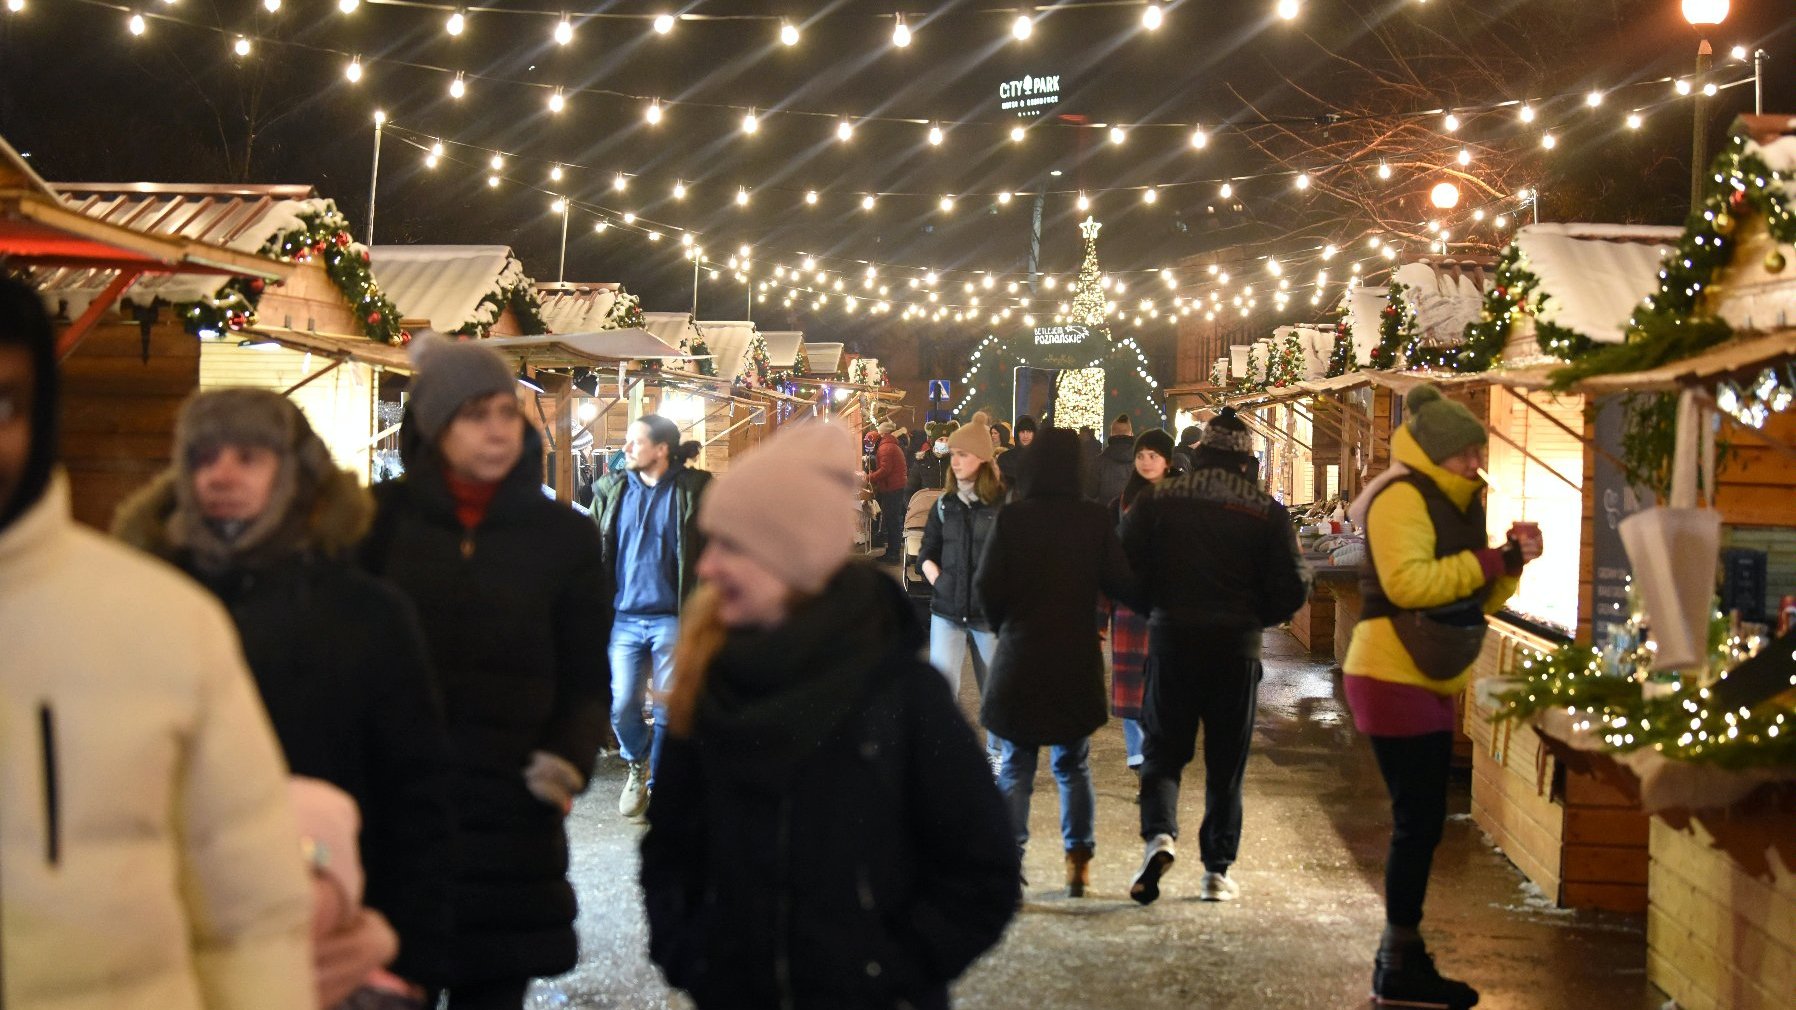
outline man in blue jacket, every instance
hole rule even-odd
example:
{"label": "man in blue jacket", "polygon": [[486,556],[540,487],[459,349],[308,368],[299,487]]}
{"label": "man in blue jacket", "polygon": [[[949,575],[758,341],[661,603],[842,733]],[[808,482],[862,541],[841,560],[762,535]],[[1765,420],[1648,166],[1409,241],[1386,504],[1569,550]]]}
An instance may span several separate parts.
{"label": "man in blue jacket", "polygon": [[621,815],[635,819],[646,811],[665,719],[661,703],[654,704],[653,731],[644,720],[645,697],[651,686],[657,696],[664,694],[671,680],[680,609],[696,582],[695,566],[702,547],[696,523],[699,501],[711,474],[687,465],[700,449],[696,442],[681,443],[678,425],[663,416],[647,414],[629,427],[623,446],[625,470],[602,477],[595,488],[593,513],[601,531],[605,570],[610,583],[615,613],[609,645],[612,680],[611,724],[630,772],[617,804]]}

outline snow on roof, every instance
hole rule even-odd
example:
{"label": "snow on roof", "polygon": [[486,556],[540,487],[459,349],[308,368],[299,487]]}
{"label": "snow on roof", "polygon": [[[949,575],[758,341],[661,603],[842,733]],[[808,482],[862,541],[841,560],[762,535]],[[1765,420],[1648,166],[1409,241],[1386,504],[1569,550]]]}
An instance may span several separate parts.
{"label": "snow on roof", "polygon": [[[156,235],[183,237],[245,253],[258,253],[269,241],[286,231],[302,227],[299,214],[337,211],[333,201],[317,197],[312,187],[300,185],[229,186],[99,183],[61,183],[53,184],[64,204],[96,219]],[[123,297],[142,303],[160,298],[174,305],[213,296],[230,278],[199,274],[146,276],[129,287]],[[44,273],[40,287],[46,298],[62,303],[71,314],[79,314],[111,279],[113,272],[68,269]]]}
{"label": "snow on roof", "polygon": [[533,352],[551,357],[570,354],[600,360],[630,360],[652,358],[679,358],[679,350],[666,344],[647,331],[633,327],[626,328],[518,337],[492,338],[482,343],[504,354],[528,359]]}
{"label": "snow on roof", "polygon": [[745,372],[745,355],[749,342],[755,331],[754,323],[746,321],[698,321],[698,326],[714,358],[718,377],[732,381]]}
{"label": "snow on roof", "polygon": [[804,347],[810,368],[809,375],[835,375],[840,371],[846,344],[839,342],[805,342]]}
{"label": "snow on roof", "polygon": [[537,292],[544,321],[552,333],[590,332],[606,328],[609,316],[622,287],[617,283],[571,284],[545,283],[537,284]]}
{"label": "snow on roof", "polygon": [[[682,341],[689,341],[700,333],[690,314],[683,312],[644,312],[643,327],[663,342],[676,347],[681,346]],[[714,355],[717,349],[712,348]]]}
{"label": "snow on roof", "polygon": [[1796,173],[1796,136],[1785,135],[1763,145],[1749,140],[1745,146],[1746,153],[1756,154],[1765,161],[1772,170],[1784,173]]}
{"label": "snow on roof", "polygon": [[803,343],[803,333],[799,331],[764,331],[762,335],[767,345],[771,367],[775,369],[791,369],[795,367],[799,351]]}
{"label": "snow on roof", "polygon": [[371,250],[371,267],[378,282],[406,319],[427,319],[434,330],[451,333],[473,322],[492,323],[492,319],[476,318],[483,296],[523,280],[522,266],[507,245],[376,245]]}
{"label": "snow on roof", "polygon": [[1346,299],[1347,318],[1356,360],[1363,363],[1369,360],[1380,341],[1380,324],[1381,314],[1387,303],[1388,287],[1360,285],[1349,289]]}
{"label": "snow on roof", "polygon": [[1483,293],[1466,272],[1441,269],[1425,262],[1412,262],[1399,267],[1395,273],[1396,279],[1406,287],[1405,296],[1415,314],[1418,332],[1425,343],[1449,344],[1462,341],[1466,324],[1481,318]]}
{"label": "snow on roof", "polygon": [[1514,239],[1524,261],[1522,265],[1540,278],[1539,292],[1545,297],[1537,318],[1572,330],[1602,343],[1620,343],[1627,319],[1644,298],[1657,289],[1660,261],[1681,235],[1680,228],[1613,225],[1543,224],[1523,226]]}

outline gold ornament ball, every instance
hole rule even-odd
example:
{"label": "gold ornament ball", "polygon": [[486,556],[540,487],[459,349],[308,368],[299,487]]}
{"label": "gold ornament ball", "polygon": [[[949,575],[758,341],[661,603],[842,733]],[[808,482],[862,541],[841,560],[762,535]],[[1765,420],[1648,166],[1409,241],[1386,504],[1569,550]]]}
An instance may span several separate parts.
{"label": "gold ornament ball", "polygon": [[1715,232],[1726,237],[1734,231],[1735,221],[1731,214],[1724,211],[1716,214],[1713,223]]}
{"label": "gold ornament ball", "polygon": [[1787,265],[1787,259],[1782,251],[1774,249],[1765,256],[1764,263],[1765,269],[1769,272],[1774,274],[1783,272]]}

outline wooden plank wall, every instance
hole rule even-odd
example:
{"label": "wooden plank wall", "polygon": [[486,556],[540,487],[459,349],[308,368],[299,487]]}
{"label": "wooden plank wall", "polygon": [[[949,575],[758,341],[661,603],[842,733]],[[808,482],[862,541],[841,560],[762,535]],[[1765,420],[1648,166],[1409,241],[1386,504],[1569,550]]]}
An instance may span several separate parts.
{"label": "wooden plank wall", "polygon": [[199,385],[200,343],[164,310],[160,321],[151,327],[147,362],[143,356],[142,332],[135,322],[113,320],[98,325],[62,364],[62,457],[70,478],[75,519],[103,531],[108,528],[118,503],[169,466],[175,422],[182,403]]}
{"label": "wooden plank wall", "polygon": [[1671,996],[1682,1010],[1787,1010],[1796,999],[1796,843],[1791,832],[1792,810],[1770,810],[1738,815],[1710,825],[1695,820],[1678,827],[1656,816],[1651,821],[1651,893],[1647,917],[1648,979]]}
{"label": "wooden plank wall", "polygon": [[[1580,585],[1590,573],[1584,559],[1586,495],[1585,444],[1541,415],[1545,411],[1574,431],[1584,427],[1583,397],[1525,394],[1534,408],[1523,402],[1523,394],[1499,387],[1486,389],[1485,408],[1492,429],[1521,445],[1547,466],[1535,462],[1500,438],[1493,437],[1488,452],[1492,487],[1487,498],[1489,529],[1498,535],[1517,519],[1538,522],[1542,528],[1548,552],[1526,569],[1513,609],[1536,619],[1557,617],[1565,628],[1574,630],[1583,615],[1579,610],[1585,597]],[[1547,465],[1575,484],[1569,485],[1549,472]]]}

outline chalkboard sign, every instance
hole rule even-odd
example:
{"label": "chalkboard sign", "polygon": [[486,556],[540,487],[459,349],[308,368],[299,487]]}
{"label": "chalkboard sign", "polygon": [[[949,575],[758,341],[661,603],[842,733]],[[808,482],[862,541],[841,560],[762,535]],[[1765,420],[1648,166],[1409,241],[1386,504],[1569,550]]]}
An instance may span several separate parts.
{"label": "chalkboard sign", "polygon": [[[1630,485],[1620,467],[1599,451],[1595,457],[1594,476],[1595,510],[1593,547],[1594,567],[1594,612],[1591,616],[1593,644],[1599,649],[1606,647],[1628,618],[1627,594],[1631,568],[1618,528],[1622,519],[1654,503],[1652,491]],[[1622,438],[1627,422],[1627,394],[1600,399],[1595,422],[1596,445],[1617,459],[1622,458]]]}

